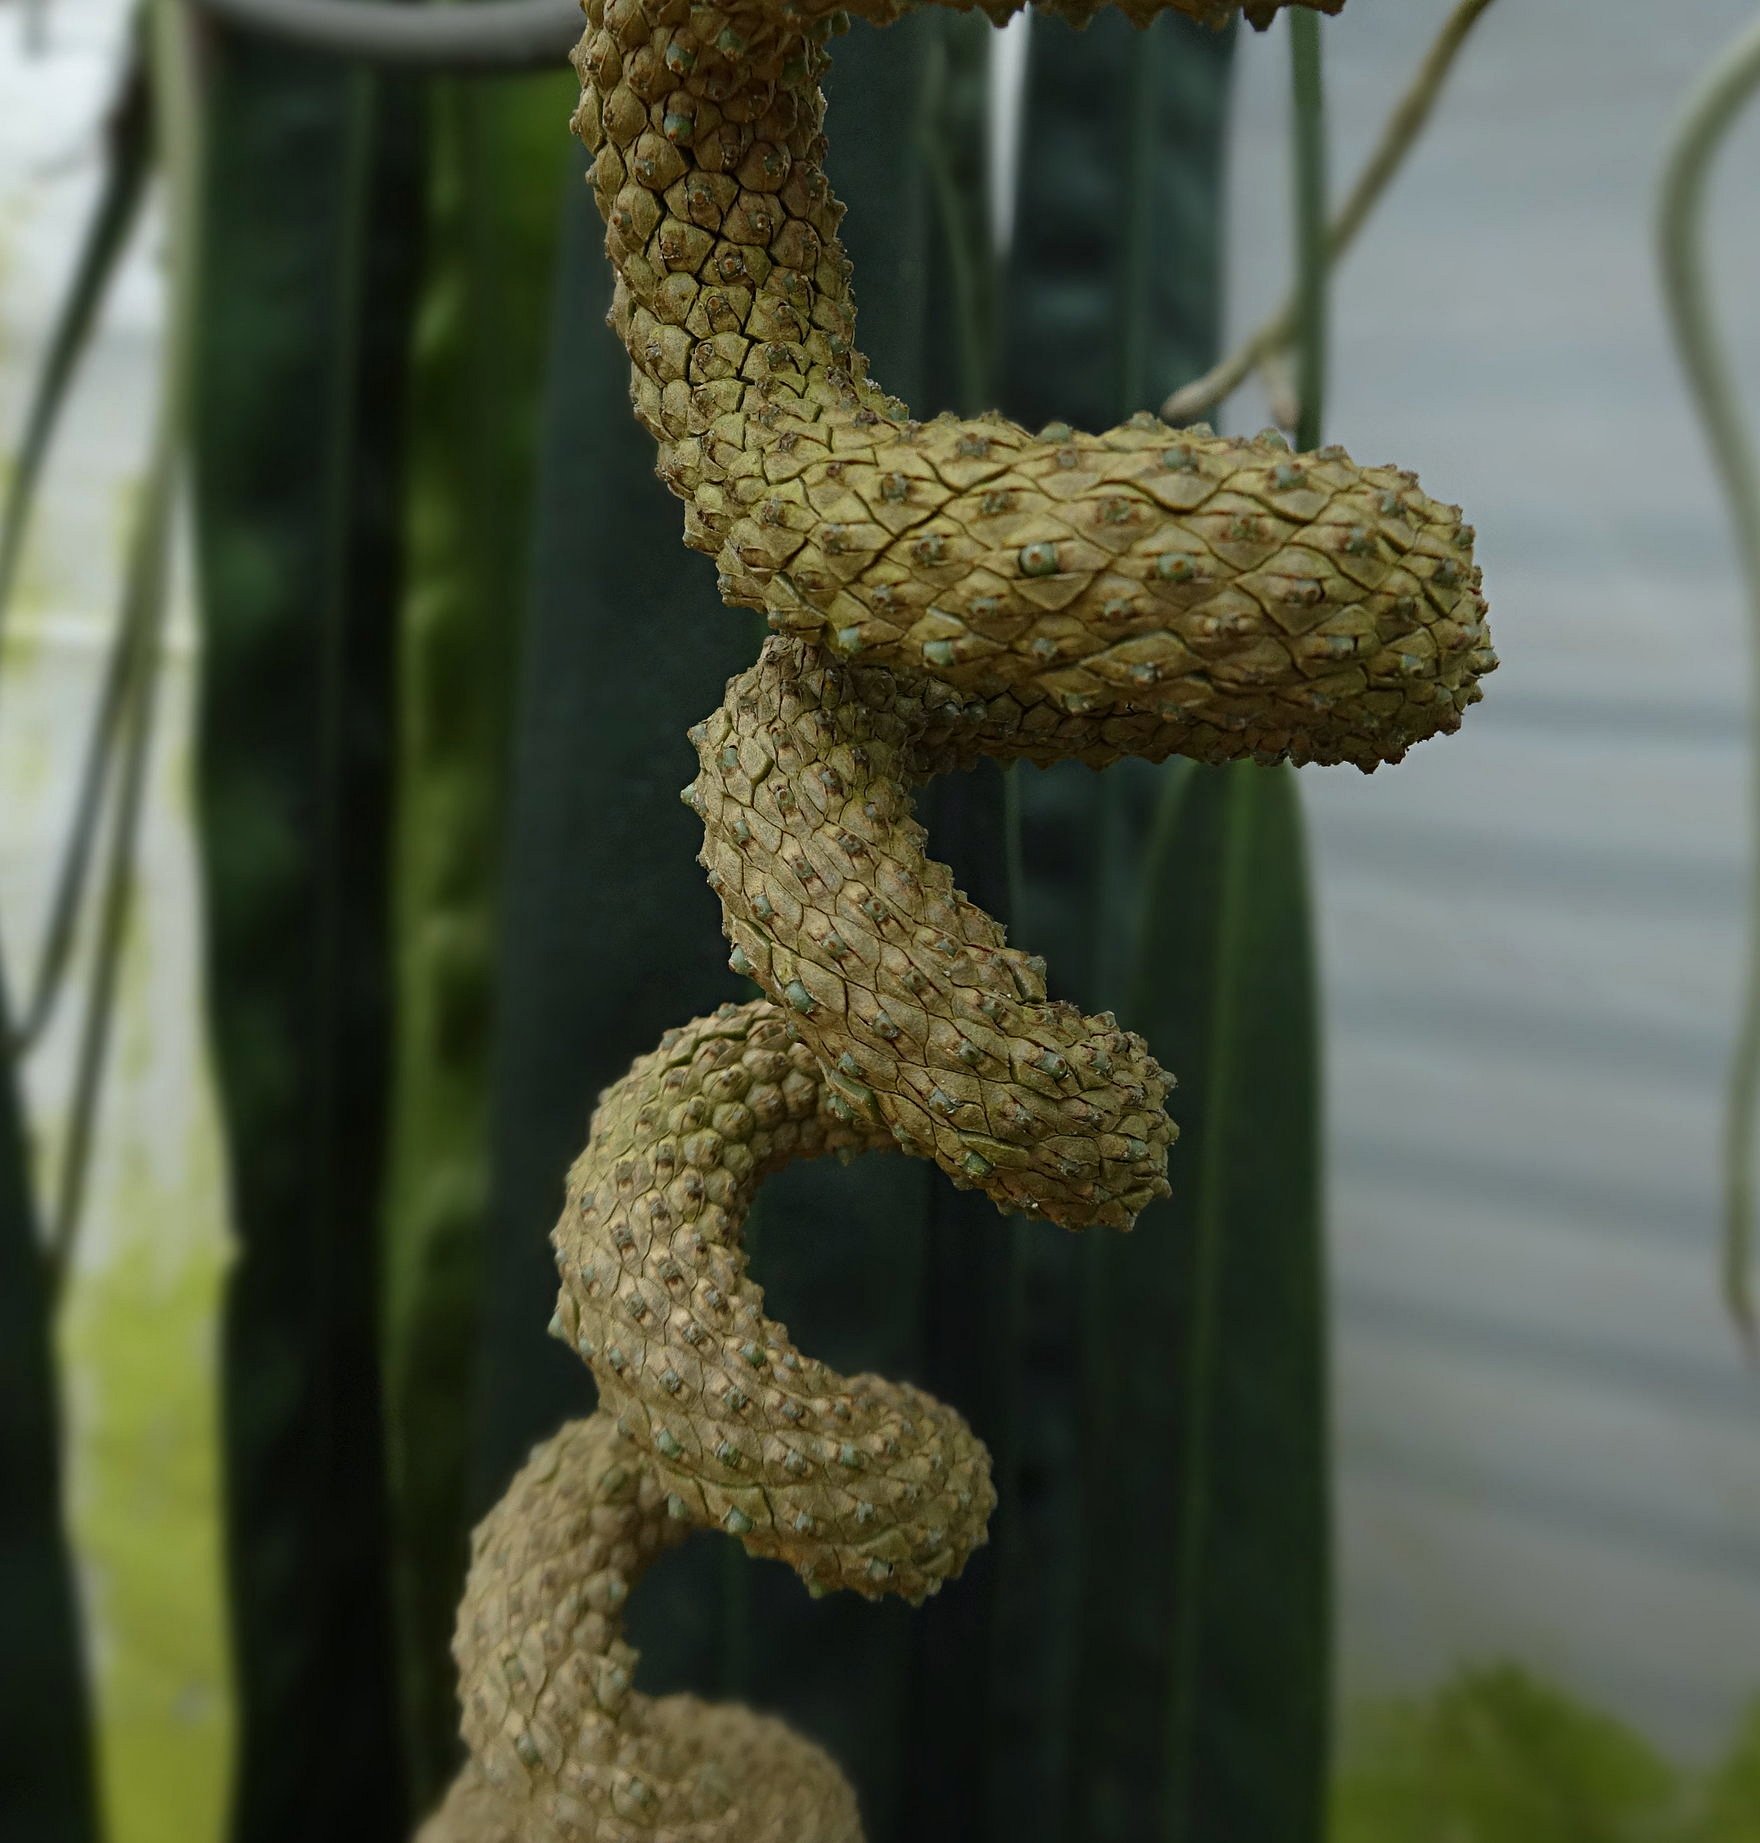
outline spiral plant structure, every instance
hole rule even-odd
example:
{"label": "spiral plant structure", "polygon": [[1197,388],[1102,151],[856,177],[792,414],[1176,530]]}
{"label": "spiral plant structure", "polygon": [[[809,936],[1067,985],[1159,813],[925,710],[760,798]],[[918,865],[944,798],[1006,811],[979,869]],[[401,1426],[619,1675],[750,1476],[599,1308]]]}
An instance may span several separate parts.
{"label": "spiral plant structure", "polygon": [[[999,417],[919,423],[867,377],[822,137],[825,44],[847,21],[824,0],[588,0],[578,115],[618,277],[610,319],[633,359],[632,402],[685,509],[686,541],[716,558],[726,600],[766,611],[773,634],[716,712],[691,732],[701,770],[683,797],[705,824],[704,867],[723,904],[732,962],[764,995],[675,1029],[602,1098],[553,1238],[563,1284],[553,1329],[593,1367],[600,1407],[540,1447],[479,1531],[456,1639],[469,1765],[423,1833],[428,1843],[856,1843],[855,1796],[834,1763],[783,1725],[743,1709],[641,1695],[619,1615],[645,1566],[691,1530],[716,1529],[792,1566],[810,1588],[922,1599],[962,1570],[994,1507],[987,1451],[956,1412],[906,1384],[837,1374],[796,1350],[744,1268],[741,1223],[764,1176],[797,1159],[901,1147],[1000,1205],[1068,1228],[1125,1228],[1166,1187],[1168,1079],[1136,1035],[1047,997],[1044,962],[1017,951],[925,852],[909,790],[980,757],[1102,766],[1127,756],[1375,765],[1458,723],[1492,666],[1470,528],[1399,470],[1358,467],[1337,447],[1298,457],[1273,435],[1241,443],[1140,418],[1098,437],[1055,424],[1034,435]],[[1134,0],[1139,24],[1164,6],[1220,23],[1221,0]],[[864,16],[885,24],[900,0],[868,0]],[[1098,0],[1063,0],[1079,23]]]}

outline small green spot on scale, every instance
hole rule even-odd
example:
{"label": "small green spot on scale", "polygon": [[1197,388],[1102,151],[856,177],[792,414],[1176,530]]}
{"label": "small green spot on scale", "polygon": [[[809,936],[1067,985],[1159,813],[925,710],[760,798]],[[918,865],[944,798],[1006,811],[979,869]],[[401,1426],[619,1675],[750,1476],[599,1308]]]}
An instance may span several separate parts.
{"label": "small green spot on scale", "polygon": [[688,1508],[683,1497],[675,1493],[668,1495],[666,1502],[667,1515],[673,1520],[682,1522],[688,1520],[689,1516]]}
{"label": "small green spot on scale", "polygon": [[976,1179],[982,1179],[994,1169],[992,1162],[973,1149],[967,1152],[963,1161],[963,1168],[967,1174]]}
{"label": "small green spot on scale", "polygon": [[847,1469],[855,1470],[861,1467],[862,1457],[858,1449],[852,1444],[846,1443],[841,1446],[838,1456],[839,1464]]}
{"label": "small green spot on scale", "polygon": [[813,1011],[815,1002],[810,992],[798,978],[789,982],[784,991],[784,995],[793,1008],[804,1015],[810,1015]]}
{"label": "small green spot on scale", "polygon": [[1043,577],[1057,573],[1059,565],[1056,543],[1040,542],[1024,546],[1019,553],[1018,565],[1022,574],[1029,577]]}
{"label": "small green spot on scale", "polygon": [[751,1532],[754,1526],[752,1519],[736,1506],[729,1509],[723,1520],[723,1526],[730,1535],[741,1536]]}
{"label": "small green spot on scale", "polygon": [[839,653],[853,654],[861,651],[863,646],[861,627],[851,625],[836,629],[834,644]]}
{"label": "small green spot on scale", "polygon": [[934,640],[926,643],[923,648],[924,659],[932,666],[939,668],[947,668],[956,664],[956,654],[953,642],[946,640]]}
{"label": "small green spot on scale", "polygon": [[675,144],[691,140],[694,130],[694,119],[689,113],[669,112],[663,116],[662,131],[667,139]]}
{"label": "small green spot on scale", "polygon": [[741,976],[750,977],[754,971],[753,964],[743,947],[736,945],[729,957],[728,963],[730,970]]}
{"label": "small green spot on scale", "polygon": [[762,1346],[754,1342],[748,1342],[741,1346],[741,1356],[748,1365],[754,1368],[763,1368],[767,1361],[767,1354]]}
{"label": "small green spot on scale", "polygon": [[677,1459],[682,1453],[681,1444],[669,1430],[662,1428],[655,1438],[655,1448],[667,1459]]}

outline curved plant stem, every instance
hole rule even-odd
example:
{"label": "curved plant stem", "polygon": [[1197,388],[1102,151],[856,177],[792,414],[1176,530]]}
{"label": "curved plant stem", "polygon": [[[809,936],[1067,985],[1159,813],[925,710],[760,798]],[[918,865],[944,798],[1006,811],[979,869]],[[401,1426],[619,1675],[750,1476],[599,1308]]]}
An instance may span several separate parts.
{"label": "curved plant stem", "polygon": [[92,980],[81,1031],[69,1132],[46,1241],[50,1295],[59,1296],[71,1270],[84,1208],[133,890],[135,858],[143,808],[169,591],[172,540],[183,449],[196,309],[194,285],[199,169],[199,123],[187,16],[175,0],[151,0],[148,25],[159,156],[168,182],[172,280],[168,310],[167,353],[160,408],[143,499],[127,566],[123,630],[129,636],[121,734],[120,782],[109,844]]}
{"label": "curved plant stem", "polygon": [[148,597],[130,594],[116,629],[86,747],[77,805],[59,866],[46,937],[33,982],[23,1003],[7,1049],[21,1060],[40,1043],[54,1017],[73,956],[86,890],[104,816],[118,741],[139,686],[141,639],[152,601]]}
{"label": "curved plant stem", "polygon": [[430,73],[497,74],[552,70],[562,67],[584,28],[575,0],[498,0],[482,6],[457,7],[435,0],[409,5],[402,0],[188,0],[190,4],[231,25],[345,59]]}
{"label": "curved plant stem", "polygon": [[[108,118],[105,179],[71,281],[61,306],[28,414],[18,462],[0,515],[0,636],[4,627],[48,457],[84,353],[139,216],[151,166],[153,125],[144,41],[137,35],[130,63]],[[0,1042],[6,1053],[22,1057],[41,1036],[50,1019],[70,960],[126,699],[137,627],[125,620],[118,625],[87,747],[76,814],[58,875],[47,940],[36,977],[13,1028]]]}
{"label": "curved plant stem", "polygon": [[[1709,168],[1731,125],[1760,85],[1760,21],[1756,21],[1719,57],[1689,100],[1675,131],[1664,168],[1657,222],[1658,255],[1673,334],[1729,505],[1752,616],[1750,655],[1750,724],[1760,717],[1760,466],[1741,417],[1737,389],[1711,310],[1703,254],[1704,195]],[[1741,1023],[1730,1069],[1723,1137],[1724,1183],[1723,1290],[1727,1305],[1751,1352],[1760,1351],[1750,1271],[1754,1198],[1753,1120],[1760,1097],[1760,742],[1751,741],[1749,939]]]}
{"label": "curved plant stem", "polygon": [[124,945],[132,903],[134,864],[144,800],[167,596],[168,555],[178,457],[166,434],[169,418],[163,414],[130,561],[124,626],[133,638],[125,648],[124,688],[119,723],[122,761],[99,914],[99,936],[78,1051],[71,1119],[47,1246],[51,1285],[57,1293],[67,1278],[83,1211]]}
{"label": "curved plant stem", "polygon": [[[1327,231],[1324,257],[1329,268],[1342,260],[1422,133],[1463,45],[1492,0],[1459,0],[1383,129],[1381,138],[1351,193]],[[1170,422],[1183,423],[1202,417],[1228,397],[1249,375],[1295,341],[1303,314],[1300,290],[1293,291],[1280,309],[1205,375],[1169,395],[1160,413]],[[1290,17],[1295,24],[1312,17],[1298,12]]]}
{"label": "curved plant stem", "polygon": [[1296,389],[1295,445],[1304,452],[1318,448],[1323,420],[1327,365],[1329,264],[1326,221],[1327,161],[1321,48],[1318,16],[1305,10],[1291,13],[1292,140],[1298,300],[1300,305]]}
{"label": "curved plant stem", "polygon": [[82,357],[138,217],[150,165],[151,121],[144,62],[138,50],[124,79],[108,123],[105,177],[72,278],[58,313],[47,354],[35,386],[16,465],[0,511],[0,636],[4,627],[47,460]]}

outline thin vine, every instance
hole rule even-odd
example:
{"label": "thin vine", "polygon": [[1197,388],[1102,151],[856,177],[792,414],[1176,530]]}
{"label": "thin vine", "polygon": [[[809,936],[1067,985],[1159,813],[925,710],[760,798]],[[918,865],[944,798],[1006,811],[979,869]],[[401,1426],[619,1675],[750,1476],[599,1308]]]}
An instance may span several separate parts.
{"label": "thin vine", "polygon": [[[1760,466],[1741,413],[1739,391],[1712,310],[1703,252],[1705,193],[1712,161],[1749,100],[1760,88],[1760,25],[1757,20],[1714,63],[1688,101],[1671,141],[1663,172],[1657,220],[1658,257],[1673,335],[1729,506],[1750,612],[1750,717],[1760,720]],[[1725,1302],[1751,1354],[1760,1356],[1751,1271],[1755,1180],[1754,1119],[1760,1099],[1760,748],[1750,744],[1748,942],[1740,1023],[1729,1072],[1722,1142],[1724,1217],[1722,1283]]]}
{"label": "thin vine", "polygon": [[[1387,121],[1375,149],[1352,190],[1326,232],[1325,259],[1328,269],[1341,262],[1422,135],[1467,39],[1494,0],[1459,0]],[[1160,413],[1169,421],[1180,425],[1209,414],[1257,370],[1276,372],[1286,351],[1298,340],[1304,311],[1302,285],[1298,283],[1282,306],[1207,373],[1170,394]]]}

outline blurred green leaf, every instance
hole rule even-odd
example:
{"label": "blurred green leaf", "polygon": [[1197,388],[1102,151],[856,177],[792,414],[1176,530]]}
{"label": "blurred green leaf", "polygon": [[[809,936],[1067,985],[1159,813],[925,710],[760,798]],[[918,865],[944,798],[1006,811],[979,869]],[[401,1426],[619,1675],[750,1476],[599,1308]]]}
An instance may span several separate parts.
{"label": "blurred green leaf", "polygon": [[224,1450],[239,1752],[233,1830],[242,1843],[401,1838],[406,1826],[401,1726],[396,1706],[379,1346],[379,1225],[385,1161],[390,977],[387,908],[394,634],[403,541],[405,393],[423,212],[423,139],[414,89],[220,30],[209,46],[205,219],[194,436],[203,624],[197,790],[206,912],[208,991],[238,1247],[224,1322]]}
{"label": "blurred green leaf", "polygon": [[[1453,1843],[1676,1843],[1690,1835],[1679,1776],[1638,1734],[1512,1664],[1470,1668],[1427,1701],[1389,1705],[1367,1716],[1338,1780],[1331,1833],[1332,1843],[1407,1843],[1444,1836]],[[1716,1823],[1704,1833],[1706,1843],[1742,1843],[1743,1830]],[[1726,1784],[1736,1785],[1743,1769],[1737,1764]]]}
{"label": "blurred green leaf", "polygon": [[[98,1830],[89,1698],[71,1553],[63,1514],[59,1408],[48,1291],[36,1224],[22,1107],[12,1059],[0,1053],[0,1479],[0,1633],[4,1633],[5,1669],[0,1671],[0,1835],[42,1843],[90,1843]],[[7,1040],[5,997],[0,989],[0,1045]]]}
{"label": "blurred green leaf", "polygon": [[1703,1798],[1703,1815],[1693,1843],[1760,1843],[1760,1701],[1756,1701],[1746,1712],[1729,1751],[1712,1776]]}
{"label": "blurred green leaf", "polygon": [[[1144,1352],[1149,1373],[1115,1365],[1104,1423],[1125,1448],[1160,1452],[1163,1478],[1146,1482],[1138,1514],[1167,1523],[1169,1570],[1164,1583],[1142,1577],[1173,1634],[1162,1835],[1210,1843],[1321,1835],[1328,1761],[1330,1539],[1324,1265],[1320,1200],[1318,1043],[1311,921],[1299,799],[1291,772],[1240,764],[1223,769],[1183,766],[1167,780],[1144,865],[1142,934],[1130,1015],[1180,1077],[1174,1196],[1144,1217],[1138,1247],[1116,1248],[1100,1278],[1099,1317],[1120,1335],[1112,1350]],[[1158,1293],[1167,1313],[1158,1325],[1138,1301]],[[1122,1645],[1126,1602],[1110,1601]],[[1139,1682],[1149,1681],[1139,1640]]]}
{"label": "blurred green leaf", "polygon": [[553,274],[565,187],[572,168],[567,127],[576,87],[565,71],[542,79],[433,82],[428,91],[429,222],[411,393],[408,583],[401,623],[395,862],[397,997],[392,1168],[386,1224],[385,1367],[401,1664],[414,1808],[435,1803],[456,1765],[458,1719],[450,1638],[468,1559],[470,1462],[489,1167],[488,1135],[495,925],[520,614],[526,603],[539,411],[548,351]]}

